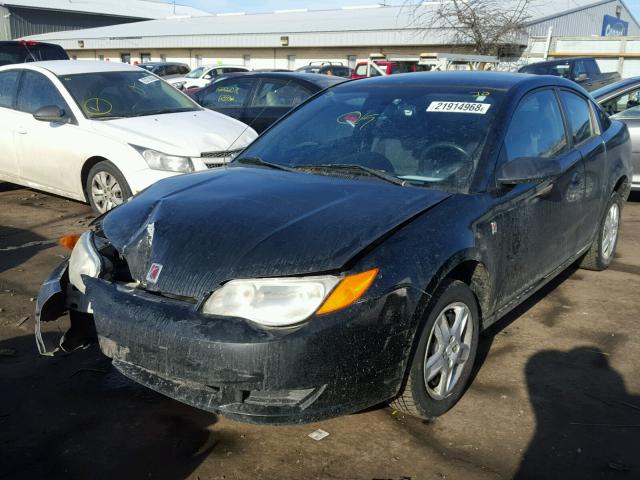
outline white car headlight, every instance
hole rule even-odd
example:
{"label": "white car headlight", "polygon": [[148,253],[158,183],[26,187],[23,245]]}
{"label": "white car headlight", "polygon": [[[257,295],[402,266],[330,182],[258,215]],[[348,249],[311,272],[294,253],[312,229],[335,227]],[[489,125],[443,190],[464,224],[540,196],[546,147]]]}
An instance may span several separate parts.
{"label": "white car headlight", "polygon": [[134,146],[142,156],[150,168],[156,170],[187,173],[195,171],[191,159],[188,157],[176,156],[168,155],[152,149],[146,149]]}
{"label": "white car headlight", "polygon": [[232,280],[211,295],[202,308],[203,313],[224,316],[241,317],[268,326],[286,326],[298,323],[308,318],[319,308],[327,296],[340,281],[340,277],[330,276],[320,276],[316,277],[282,278],[239,280]]}
{"label": "white car headlight", "polygon": [[85,293],[86,287],[81,276],[86,275],[90,277],[97,278],[101,274],[102,268],[102,262],[93,242],[93,232],[87,231],[81,235],[72,252],[69,263],[69,280],[71,284],[77,288],[80,292]]}
{"label": "white car headlight", "polygon": [[185,81],[179,81],[181,82],[176,82],[171,84],[176,88],[180,90],[182,90],[187,82]]}

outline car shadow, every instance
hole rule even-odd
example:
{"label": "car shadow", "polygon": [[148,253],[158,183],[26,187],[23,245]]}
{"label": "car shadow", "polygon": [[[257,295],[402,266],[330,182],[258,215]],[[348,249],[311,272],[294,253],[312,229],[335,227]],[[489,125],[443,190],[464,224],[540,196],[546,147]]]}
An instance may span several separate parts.
{"label": "car shadow", "polygon": [[627,392],[623,379],[610,365],[607,355],[595,346],[583,346],[567,352],[554,350],[540,351],[529,359],[525,370],[529,396],[536,418],[536,431],[514,477],[518,480],[546,478],[578,479],[615,478],[637,478],[640,473],[640,458],[638,454],[638,433],[640,429],[640,396],[634,396]]}
{"label": "car shadow", "polygon": [[44,238],[30,231],[7,226],[0,225],[0,273],[11,269],[21,265],[34,256],[40,251],[51,247],[55,242]]}
{"label": "car shadow", "polygon": [[[39,357],[32,335],[0,341],[0,479],[19,478],[29,479],[86,478],[105,479],[124,478],[182,479],[189,476],[211,452],[233,448],[235,441],[232,433],[214,430],[216,415],[181,404],[126,379],[111,366],[110,361],[94,347],[75,353],[73,363],[58,357]],[[46,341],[53,343],[57,335],[50,333]]]}

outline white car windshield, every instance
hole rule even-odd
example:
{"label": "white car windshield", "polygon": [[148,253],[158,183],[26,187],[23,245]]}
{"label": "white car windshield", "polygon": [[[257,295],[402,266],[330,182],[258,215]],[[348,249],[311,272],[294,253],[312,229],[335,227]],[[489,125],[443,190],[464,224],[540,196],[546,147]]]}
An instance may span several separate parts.
{"label": "white car windshield", "polygon": [[123,118],[183,112],[201,110],[196,104],[174,88],[158,78],[143,71],[123,71],[121,72],[91,73],[59,76],[60,80],[74,99],[86,117],[90,119],[100,119]]}
{"label": "white car windshield", "polygon": [[188,78],[198,78],[202,77],[205,71],[205,67],[199,67],[193,70],[184,77]]}

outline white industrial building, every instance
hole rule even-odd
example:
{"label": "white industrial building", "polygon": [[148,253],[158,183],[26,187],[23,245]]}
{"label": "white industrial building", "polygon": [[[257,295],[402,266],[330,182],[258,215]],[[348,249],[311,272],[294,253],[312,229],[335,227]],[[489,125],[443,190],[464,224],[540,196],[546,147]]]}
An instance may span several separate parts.
{"label": "white industrial building", "polygon": [[[194,67],[204,64],[242,64],[255,68],[296,68],[314,61],[333,61],[351,65],[368,58],[371,53],[419,54],[425,52],[471,51],[471,46],[457,44],[454,30],[448,30],[436,25],[416,25],[411,8],[378,5],[370,7],[345,7],[341,9],[313,11],[307,10],[292,10],[250,14],[244,13],[174,18],[34,36],[28,38],[61,44],[74,58],[116,61],[182,61]],[[545,37],[551,32],[554,37],[595,37],[604,34],[607,20],[612,18],[625,27],[624,33],[616,30],[610,33],[640,36],[640,26],[627,7],[624,0],[536,0],[530,8],[527,29],[530,38]],[[524,53],[538,59],[549,51],[537,52],[527,47],[528,39],[523,37],[521,48]],[[438,1],[421,4],[426,12],[437,7]],[[640,52],[640,37],[637,46]]]}

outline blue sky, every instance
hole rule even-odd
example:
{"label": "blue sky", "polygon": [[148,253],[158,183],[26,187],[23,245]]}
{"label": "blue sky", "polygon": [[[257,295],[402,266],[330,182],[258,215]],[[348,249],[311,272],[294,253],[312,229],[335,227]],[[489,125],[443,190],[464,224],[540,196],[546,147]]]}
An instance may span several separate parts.
{"label": "blue sky", "polygon": [[[269,11],[285,9],[305,8],[312,9],[323,9],[340,7],[350,5],[370,5],[380,3],[380,0],[308,0],[304,1],[296,0],[187,0],[177,0],[177,3],[190,6],[214,13],[221,12],[250,12]],[[640,0],[626,0],[626,4],[632,11],[636,19],[640,21]],[[398,4],[402,2],[397,1],[386,3]],[[164,0],[170,4],[172,0]]]}

